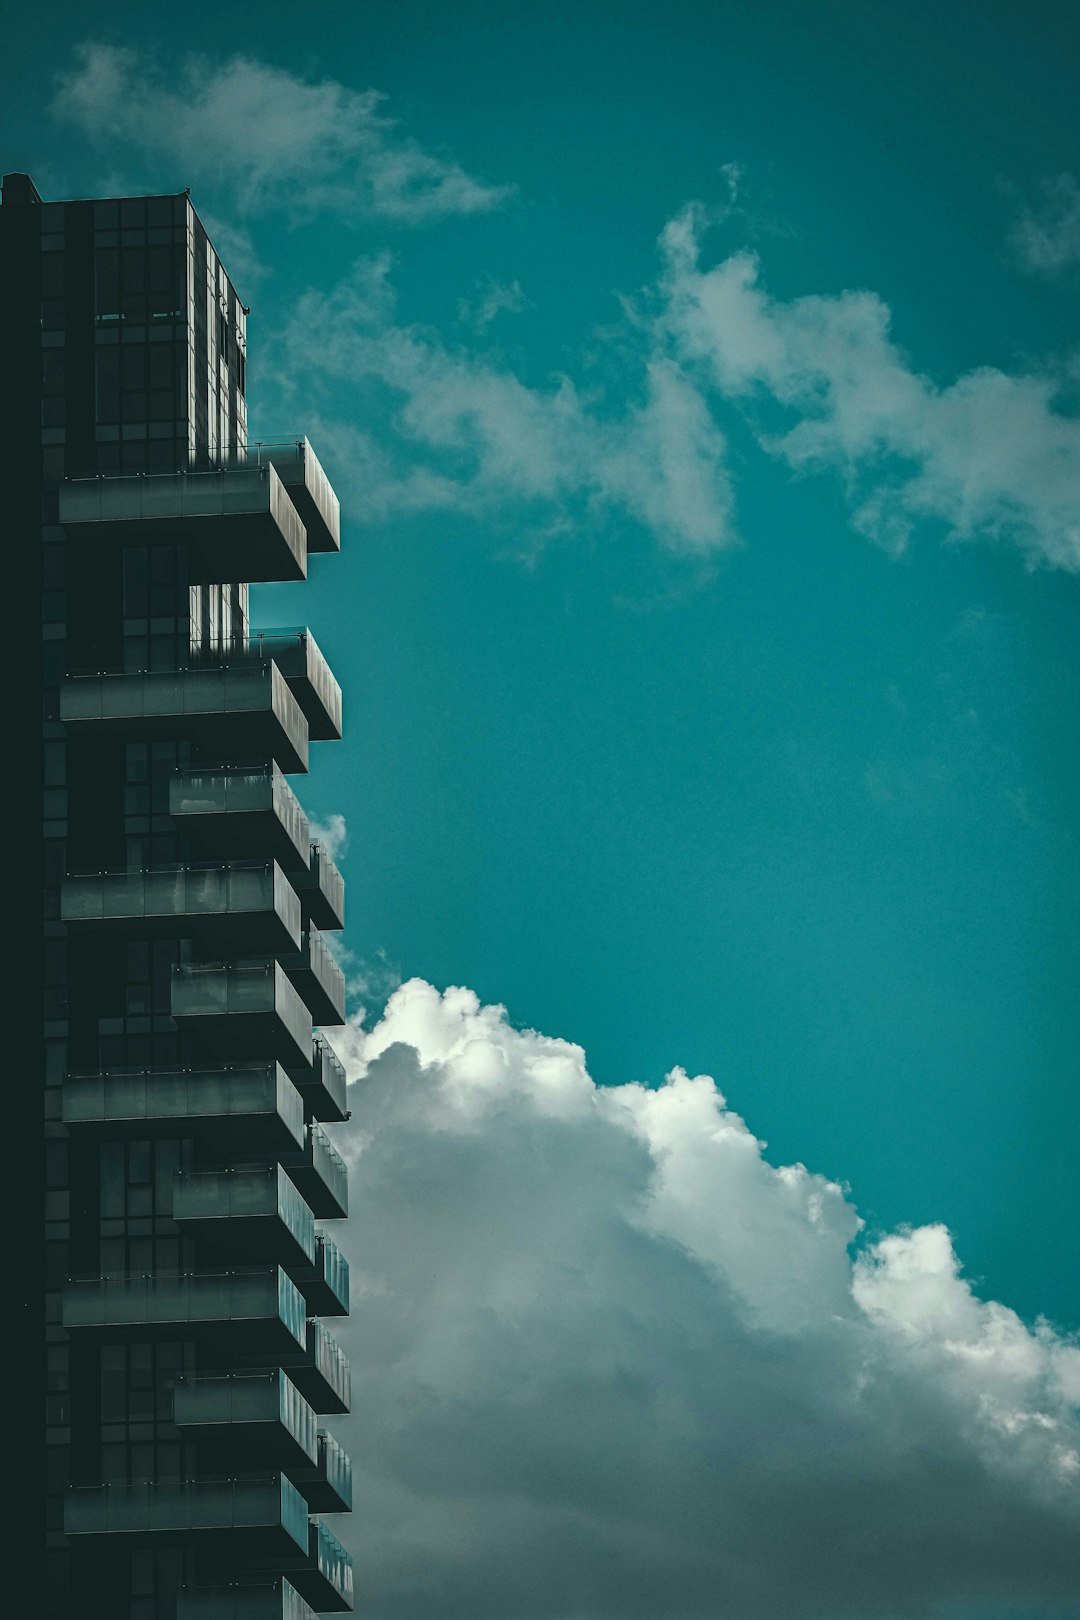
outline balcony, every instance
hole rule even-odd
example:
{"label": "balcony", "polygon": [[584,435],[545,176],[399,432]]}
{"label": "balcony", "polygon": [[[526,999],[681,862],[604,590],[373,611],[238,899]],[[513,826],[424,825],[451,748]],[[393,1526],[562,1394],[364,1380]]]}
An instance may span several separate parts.
{"label": "balcony", "polygon": [[325,1026],[339,1026],[345,1022],[346,991],[344,974],[328,947],[319,929],[313,923],[303,930],[299,954],[281,956],[281,963],[311,1013],[313,1022]]}
{"label": "balcony", "polygon": [[314,1241],[314,1253],[307,1265],[290,1266],[290,1274],[304,1295],[308,1312],[314,1316],[347,1316],[349,1312],[349,1265],[344,1255],[334,1242],[324,1233],[316,1233]]}
{"label": "balcony", "polygon": [[302,1154],[287,1153],[281,1161],[316,1217],[321,1219],[346,1217],[348,1212],[348,1172],[346,1164],[318,1124],[312,1123],[304,1128],[304,1141]]}
{"label": "balcony", "polygon": [[295,886],[301,895],[306,915],[322,930],[340,930],[344,925],[344,881],[336,864],[323,845],[314,842],[310,847],[310,862],[308,870],[296,873]]}
{"label": "balcony", "polygon": [[[66,1075],[62,1088],[62,1120],[70,1130],[112,1137],[195,1136],[232,1151],[239,1145],[291,1157],[300,1146],[305,1160],[323,1171],[323,1183],[311,1174],[306,1184],[336,1186],[333,1166],[310,1145],[301,1095],[279,1065],[273,1063],[208,1069],[121,1069]],[[305,1185],[292,1170],[291,1177],[304,1194]]]}
{"label": "balcony", "polygon": [[174,1173],[172,1217],[182,1232],[239,1255],[247,1261],[271,1260],[286,1267],[296,1281],[298,1274],[307,1277],[310,1268],[318,1270],[319,1258],[312,1213],[284,1169],[278,1165],[204,1171],[178,1171]]}
{"label": "balcony", "polygon": [[125,545],[189,544],[191,551],[190,575],[192,583],[244,581],[294,581],[306,579],[308,543],[305,524],[275,466],[258,464],[209,471],[70,479],[60,485],[59,520],[70,540]]}
{"label": "balcony", "polygon": [[289,1577],[296,1589],[320,1613],[351,1611],[354,1605],[352,1560],[338,1539],[321,1520],[311,1520],[309,1528],[309,1561],[304,1567],[289,1567]]}
{"label": "balcony", "polygon": [[272,465],[285,487],[307,530],[308,553],[330,553],[340,551],[340,508],[338,499],[306,437],[292,440],[249,442],[245,450],[237,452],[235,465]]}
{"label": "balcony", "polygon": [[195,864],[154,869],[73,875],[63,881],[61,893],[61,918],[70,928],[134,929],[142,936],[199,936],[217,951],[272,953],[294,951],[301,945],[301,906],[296,892],[277,863],[238,862],[225,865]]}
{"label": "balcony", "polygon": [[316,1413],[280,1368],[267,1372],[234,1372],[218,1375],[191,1375],[179,1378],[174,1389],[173,1421],[189,1440],[226,1450],[232,1459],[285,1467],[296,1484],[298,1471],[318,1470],[320,1458]]}
{"label": "balcony", "polygon": [[171,780],[169,812],[192,838],[212,849],[215,856],[226,858],[245,854],[256,848],[271,856],[288,870],[307,869],[310,861],[309,821],[283,773],[272,763],[257,765],[226,765],[175,772]]}
{"label": "balcony", "polygon": [[273,759],[284,773],[308,771],[308,723],[281,670],[272,662],[249,661],[176,670],[68,675],[60,690],[60,719],[77,732],[119,734],[132,739],[186,738],[219,757],[253,752]]}
{"label": "balcony", "polygon": [[330,1331],[316,1318],[308,1318],[303,1350],[297,1352],[295,1345],[284,1355],[284,1362],[292,1382],[318,1413],[344,1413],[349,1411],[351,1400],[351,1370],[348,1360]]}
{"label": "balcony", "polygon": [[[171,1015],[181,1029],[195,1033],[218,1054],[242,1057],[256,1054],[307,1075],[313,1040],[310,1014],[279,963],[265,962],[181,965],[174,970],[171,997]],[[298,1078],[293,1080],[303,1096],[304,1086]]]}
{"label": "balcony", "polygon": [[313,1463],[308,1461],[289,1470],[290,1477],[303,1494],[311,1511],[334,1513],[352,1511],[352,1492],[351,1459],[333,1436],[320,1428],[317,1434],[317,1456]]}
{"label": "balcony", "polygon": [[[318,1344],[313,1345],[310,1322],[306,1326],[303,1296],[283,1269],[270,1267],[244,1270],[143,1274],[113,1273],[71,1280],[64,1291],[62,1320],[65,1330],[112,1338],[201,1337],[226,1340],[230,1348],[276,1359],[286,1355],[333,1371],[333,1354],[324,1349],[322,1364],[317,1361]],[[341,1406],[324,1410],[347,1410]]]}
{"label": "balcony", "polygon": [[344,1067],[325,1038],[316,1034],[307,1044],[304,1062],[286,1064],[289,1074],[303,1098],[306,1115],[318,1120],[340,1122],[349,1117],[346,1100],[347,1085]]}
{"label": "balcony", "polygon": [[284,1473],[250,1479],[155,1481],[70,1488],[65,1498],[64,1531],[69,1537],[121,1534],[166,1543],[175,1538],[229,1536],[229,1546],[250,1556],[292,1560],[300,1547],[311,1557],[312,1547],[306,1501]]}
{"label": "balcony", "polygon": [[282,1578],[271,1582],[180,1587],[177,1597],[176,1620],[318,1620],[314,1612],[289,1581]]}
{"label": "balcony", "polygon": [[251,632],[245,642],[235,646],[226,653],[214,653],[214,660],[230,666],[274,662],[287,682],[308,721],[311,740],[341,740],[342,697],[340,688],[310,631],[302,626]]}

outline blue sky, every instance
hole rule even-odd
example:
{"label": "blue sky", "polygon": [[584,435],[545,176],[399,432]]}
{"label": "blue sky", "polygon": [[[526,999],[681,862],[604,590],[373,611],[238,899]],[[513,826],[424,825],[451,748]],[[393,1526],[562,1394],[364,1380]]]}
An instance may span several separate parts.
{"label": "blue sky", "polygon": [[[945,1226],[976,1295],[1067,1332],[1080,1327],[1080,1181],[1077,1177],[1080,929],[1080,455],[1078,26],[1068,8],[1038,4],[566,4],[440,7],[408,1],[300,18],[294,8],[195,13],[40,8],[17,24],[6,66],[4,168],[28,168],[47,197],[187,186],[248,303],[252,430],[309,433],[344,502],[342,558],[314,563],[307,586],[255,593],[262,623],[310,622],[347,692],[346,746],[320,751],[305,802],[347,822],[348,949],[368,1028],[353,1031],[358,1072],[383,1059],[382,1003],[400,979],[467,987],[509,1017],[482,1038],[505,1056],[534,1029],[582,1046],[600,1087],[659,1086],[673,1066],[712,1077],[778,1166],[796,1164],[851,1189],[866,1246]],[[415,1032],[436,1017],[414,993],[386,1017],[444,1079],[458,1058]],[[941,1614],[976,1591],[957,1571],[903,1607],[827,1608],[827,1614]],[[1042,1616],[1055,1593],[1006,1583],[970,1614]],[[470,1602],[489,1580],[508,1613],[515,1605],[479,1552]]]}

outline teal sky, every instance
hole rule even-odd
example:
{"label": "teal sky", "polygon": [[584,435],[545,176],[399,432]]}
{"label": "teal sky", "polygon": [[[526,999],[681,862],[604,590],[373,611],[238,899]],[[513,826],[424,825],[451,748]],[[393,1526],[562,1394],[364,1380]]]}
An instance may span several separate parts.
{"label": "teal sky", "polygon": [[[506,1003],[512,1019],[583,1043],[597,1079],[658,1081],[674,1063],[713,1074],[778,1160],[800,1160],[851,1185],[870,1228],[944,1220],[978,1286],[1030,1316],[1080,1324],[1080,1194],[1075,1169],[1080,1021],[1078,566],[1055,567],[980,524],[959,544],[932,514],[915,522],[902,556],[854,531],[842,468],[794,471],[762,448],[756,422],[723,398],[708,406],[727,441],[741,545],[682,550],[634,515],[572,489],[544,506],[496,479],[476,498],[366,508],[364,470],[321,424],[350,422],[378,440],[402,396],[390,385],[322,375],[317,356],[278,340],[306,290],[329,299],[357,259],[388,254],[396,324],[545,394],[564,373],[613,420],[634,396],[633,327],[621,305],[657,282],[659,232],[692,199],[719,213],[738,165],[737,207],[704,237],[703,265],[749,247],[775,301],[868,288],[885,302],[910,369],[942,388],[979,367],[1059,378],[1055,410],[1075,420],[1077,258],[1027,264],[1018,231],[1048,205],[1048,181],[1079,172],[1075,15],[1060,6],[819,4],[440,6],[407,1],[317,16],[270,5],[253,37],[246,14],[208,11],[206,29],[166,10],[37,8],[7,52],[5,167],[29,167],[46,196],[190,185],[199,211],[246,234],[237,252],[217,241],[251,303],[251,420],[255,434],[309,430],[344,499],[343,558],[313,565],[309,587],[257,592],[263,622],[310,621],[348,692],[348,746],[320,755],[307,800],[348,820],[349,946],[368,974],[370,1006],[389,985],[379,965]],[[400,136],[507,196],[469,212],[414,217],[352,202],[305,208],[303,167],[280,185],[191,160],[181,131],[138,141],[113,109],[84,114],[83,136],[44,91],[78,68],[63,39],[125,48],[143,85],[201,34],[219,67],[237,53],[305,80],[380,90]],[[493,287],[517,289],[487,324],[470,316]],[[484,476],[464,453],[451,471],[465,491]],[[396,435],[394,476],[406,477],[414,445]]]}
{"label": "teal sky", "polygon": [[[0,114],[5,169],[29,169],[46,198],[189,187],[247,303],[251,436],[309,434],[343,501],[342,557],[313,559],[308,584],[253,592],[259,624],[310,623],[346,691],[345,745],[318,749],[301,798],[320,821],[345,818],[349,966],[366,1020],[344,1034],[353,1075],[353,1321],[343,1327],[358,1402],[341,1435],[362,1461],[348,1540],[372,1618],[757,1620],[1075,1620],[1080,1222],[1080,331],[1080,10],[1054,3],[839,0],[367,4],[325,10],[46,4],[7,23]],[[706,1086],[662,1085],[673,1067],[711,1076],[766,1149],[764,1160]]]}

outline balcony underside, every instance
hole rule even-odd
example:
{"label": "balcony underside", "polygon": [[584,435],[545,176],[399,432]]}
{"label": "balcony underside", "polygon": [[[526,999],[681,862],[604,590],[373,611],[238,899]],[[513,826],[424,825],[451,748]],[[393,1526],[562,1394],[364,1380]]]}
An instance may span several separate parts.
{"label": "balcony underside", "polygon": [[310,1524],[310,1548],[307,1563],[302,1566],[292,1564],[291,1557],[286,1563],[288,1577],[298,1592],[320,1613],[333,1613],[350,1611],[354,1608],[352,1564],[342,1545],[320,1520],[312,1520]]}
{"label": "balcony underside", "polygon": [[311,1328],[305,1324],[303,1298],[284,1272],[272,1268],[258,1274],[198,1272],[172,1278],[157,1276],[113,1276],[69,1282],[63,1294],[62,1321],[65,1330],[95,1339],[143,1340],[193,1338],[208,1344],[213,1351],[277,1362],[289,1356],[305,1363],[309,1358],[308,1343],[315,1344]]}
{"label": "balcony underside", "polygon": [[287,1468],[289,1477],[304,1497],[312,1513],[344,1513],[352,1511],[352,1486],[350,1460],[335,1440],[324,1431],[318,1431],[318,1454],[315,1460],[307,1459]]}
{"label": "balcony underside", "polygon": [[311,1125],[306,1130],[302,1153],[288,1152],[280,1161],[315,1216],[321,1219],[340,1219],[348,1215],[348,1173],[346,1165],[317,1126]]}
{"label": "balcony underside", "polygon": [[189,576],[192,584],[215,582],[288,582],[307,578],[307,539],[303,521],[273,467],[208,472],[108,477],[64,481],[60,490],[60,522],[70,539],[96,545],[143,545],[184,544],[190,547]]}
{"label": "balcony underside", "polygon": [[350,1411],[351,1393],[351,1374],[348,1362],[330,1332],[319,1322],[308,1319],[306,1345],[301,1349],[294,1343],[284,1356],[282,1362],[291,1381],[318,1414],[342,1414]]}
{"label": "balcony underside", "polygon": [[348,1118],[346,1078],[344,1069],[323,1037],[316,1037],[305,1048],[303,1062],[282,1060],[288,1074],[302,1096],[306,1115],[315,1120],[340,1123]]}

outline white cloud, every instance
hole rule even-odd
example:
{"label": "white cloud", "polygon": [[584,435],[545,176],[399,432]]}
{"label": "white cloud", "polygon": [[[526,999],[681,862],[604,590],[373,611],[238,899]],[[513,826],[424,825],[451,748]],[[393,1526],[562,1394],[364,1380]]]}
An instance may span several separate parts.
{"label": "white cloud", "polygon": [[1037,206],[1020,203],[1020,213],[1012,234],[1013,244],[1023,265],[1030,271],[1053,274],[1080,265],[1080,182],[1071,174],[1064,173],[1041,181]]}
{"label": "white cloud", "polygon": [[324,820],[312,822],[310,826],[310,837],[312,842],[320,843],[334,861],[341,859],[347,853],[349,840],[346,819],[341,813],[334,812],[328,815]]}
{"label": "white cloud", "polygon": [[940,526],[951,539],[999,539],[1018,545],[1032,563],[1080,570],[1080,421],[1058,410],[1055,380],[1035,375],[1011,375],[986,366],[940,388],[913,369],[889,335],[890,311],[877,295],[863,290],[776,300],[762,286],[758,256],[743,250],[704,270],[701,263],[702,212],[690,207],[668,224],[662,239],[664,261],[657,326],[679,363],[696,368],[701,387],[749,412],[762,446],[797,470],[830,469],[845,480],[855,527],[890,550],[902,551],[921,522]]}
{"label": "white cloud", "polygon": [[201,182],[226,184],[238,206],[253,211],[275,208],[303,215],[326,208],[348,216],[362,211],[407,223],[487,211],[504,203],[513,188],[480,183],[454,161],[425,150],[381,110],[385,98],[373,90],[357,91],[329,78],[315,83],[244,55],[218,61],[196,54],[166,65],[134,48],[92,42],[77,47],[75,66],[60,75],[52,110],[93,140],[120,142],[172,168],[176,189]]}
{"label": "white cloud", "polygon": [[699,555],[737,543],[725,440],[700,395],[679,367],[662,355],[649,356],[633,376],[618,375],[614,405],[599,388],[585,393],[567,376],[553,377],[547,387],[530,387],[518,378],[498,351],[452,345],[430,327],[398,323],[388,256],[358,262],[349,278],[328,294],[313,289],[302,297],[284,335],[281,377],[319,377],[318,386],[346,384],[351,398],[365,402],[351,413],[381,424],[381,432],[339,425],[343,412],[329,405],[319,431],[349,478],[355,480],[365,514],[371,518],[434,507],[512,516],[514,524],[585,523],[613,513],[642,523],[671,549]]}
{"label": "white cloud", "polygon": [[354,1415],[332,1423],[355,1451],[356,1512],[339,1530],[353,1549],[372,1611],[383,1616],[555,1617],[777,1620],[916,1620],[1073,1614],[1080,1585],[1080,1349],[1044,1324],[1031,1331],[1004,1306],[979,1300],[961,1276],[947,1232],[937,1226],[887,1236],[850,1259],[859,1219],[840,1186],[797,1165],[777,1169],[710,1079],[674,1072],[661,1088],[594,1086],[578,1046],[510,1026],[502,1008],[481,1006],[472,992],[410,982],[397,991],[374,1030],[346,1029],[352,1121],[336,1135],[352,1162],[353,1317],[340,1330],[353,1362]]}

